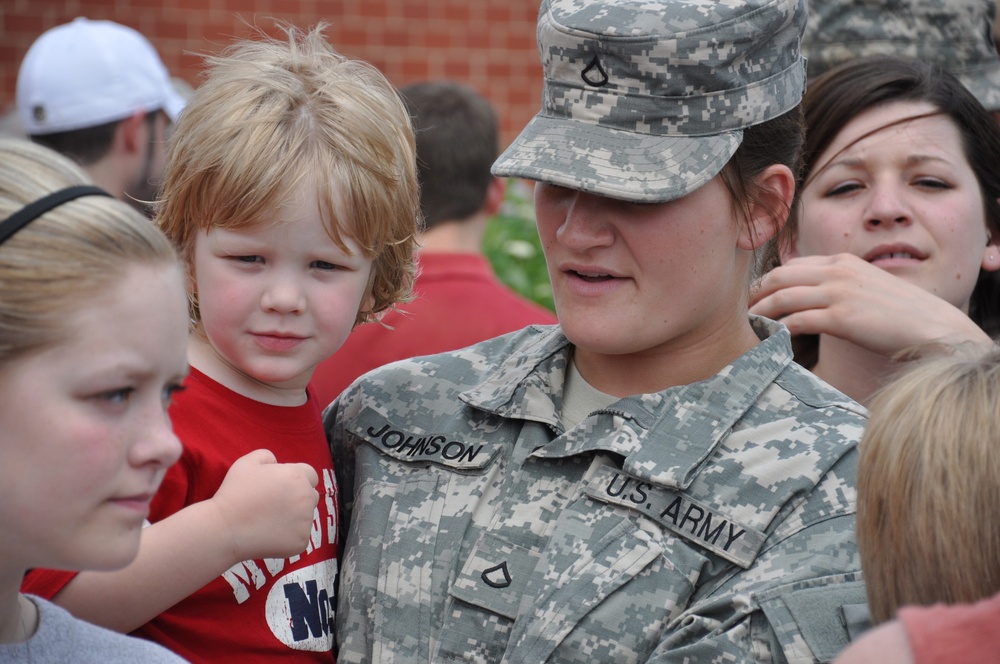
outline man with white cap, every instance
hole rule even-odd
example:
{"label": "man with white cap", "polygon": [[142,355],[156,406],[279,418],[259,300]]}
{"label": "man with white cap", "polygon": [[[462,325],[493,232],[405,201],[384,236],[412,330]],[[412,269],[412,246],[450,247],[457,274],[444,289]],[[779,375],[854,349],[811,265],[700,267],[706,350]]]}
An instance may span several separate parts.
{"label": "man with white cap", "polygon": [[180,113],[184,103],[152,44],[134,29],[107,20],[91,20],[81,17],[44,32],[30,47],[21,64],[16,85],[16,105],[21,124],[31,139],[72,158],[86,170],[96,185],[148,214],[148,204],[156,198],[165,162],[166,128]]}
{"label": "man with white cap", "polygon": [[346,536],[336,617],[339,662],[558,662],[828,662],[846,645],[865,598],[854,531],[857,443],[865,423],[865,410],[793,362],[789,331],[777,322],[747,314],[750,282],[792,209],[802,138],[801,100],[806,68],[799,47],[806,18],[806,0],[542,0],[537,33],[544,73],[543,108],[494,165],[494,174],[534,179],[536,214],[560,324],[530,327],[462,350],[397,362],[359,378],[325,412],[341,492],[341,526]]}

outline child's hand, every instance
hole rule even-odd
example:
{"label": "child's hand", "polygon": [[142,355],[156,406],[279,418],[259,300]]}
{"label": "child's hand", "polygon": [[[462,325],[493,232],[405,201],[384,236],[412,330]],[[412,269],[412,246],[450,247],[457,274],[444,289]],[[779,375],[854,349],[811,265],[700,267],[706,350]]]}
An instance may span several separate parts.
{"label": "child's hand", "polygon": [[267,449],[258,449],[242,457],[233,463],[216,494],[209,500],[217,506],[224,525],[230,533],[233,544],[234,563],[250,559],[288,557],[302,553],[307,546],[319,497],[317,490],[318,476],[313,467],[303,463],[277,463],[274,455]]}

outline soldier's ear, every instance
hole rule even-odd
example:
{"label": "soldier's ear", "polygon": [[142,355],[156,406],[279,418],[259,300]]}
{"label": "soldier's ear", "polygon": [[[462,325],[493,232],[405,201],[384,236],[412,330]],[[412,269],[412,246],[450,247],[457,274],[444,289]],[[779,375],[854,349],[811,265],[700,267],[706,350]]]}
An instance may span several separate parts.
{"label": "soldier's ear", "polygon": [[783,164],[771,164],[757,178],[757,196],[749,202],[745,209],[747,217],[741,225],[737,244],[741,249],[752,251],[762,246],[769,240],[780,232],[787,220],[795,189],[795,179],[790,169]]}

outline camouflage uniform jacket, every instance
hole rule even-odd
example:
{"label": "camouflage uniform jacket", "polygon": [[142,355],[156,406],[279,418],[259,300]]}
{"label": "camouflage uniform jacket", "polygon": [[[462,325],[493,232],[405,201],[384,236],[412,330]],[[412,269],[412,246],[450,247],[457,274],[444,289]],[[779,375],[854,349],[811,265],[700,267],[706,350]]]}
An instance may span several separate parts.
{"label": "camouflage uniform jacket", "polygon": [[565,432],[560,417],[564,372],[572,347],[557,326],[529,328],[455,352],[398,362],[363,376],[326,410],[325,421],[343,494],[341,526],[348,528],[336,619],[340,663],[485,662],[521,663],[826,661],[847,643],[840,607],[865,601],[854,534],[857,443],[865,423],[864,409],[793,363],[788,330],[766,319],[753,319],[761,343],[708,380],[655,393],[624,398]]}

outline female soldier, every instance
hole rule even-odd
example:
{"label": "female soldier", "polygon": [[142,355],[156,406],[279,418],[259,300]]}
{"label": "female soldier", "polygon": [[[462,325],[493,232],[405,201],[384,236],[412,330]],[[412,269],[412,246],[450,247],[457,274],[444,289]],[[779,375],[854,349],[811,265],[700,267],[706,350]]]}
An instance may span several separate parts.
{"label": "female soldier", "polygon": [[792,207],[802,134],[798,108],[805,79],[799,44],[806,4],[797,0],[739,0],[723,3],[629,0],[544,0],[537,33],[545,72],[545,107],[494,165],[495,174],[536,180],[535,206],[561,324],[526,329],[464,350],[396,363],[360,379],[327,410],[326,421],[350,521],[337,616],[340,662],[483,662],[810,661],[832,656],[846,641],[840,607],[864,600],[853,530],[856,445],[864,424],[863,410],[793,363],[788,333],[778,324],[748,315],[749,284],[761,253]]}

